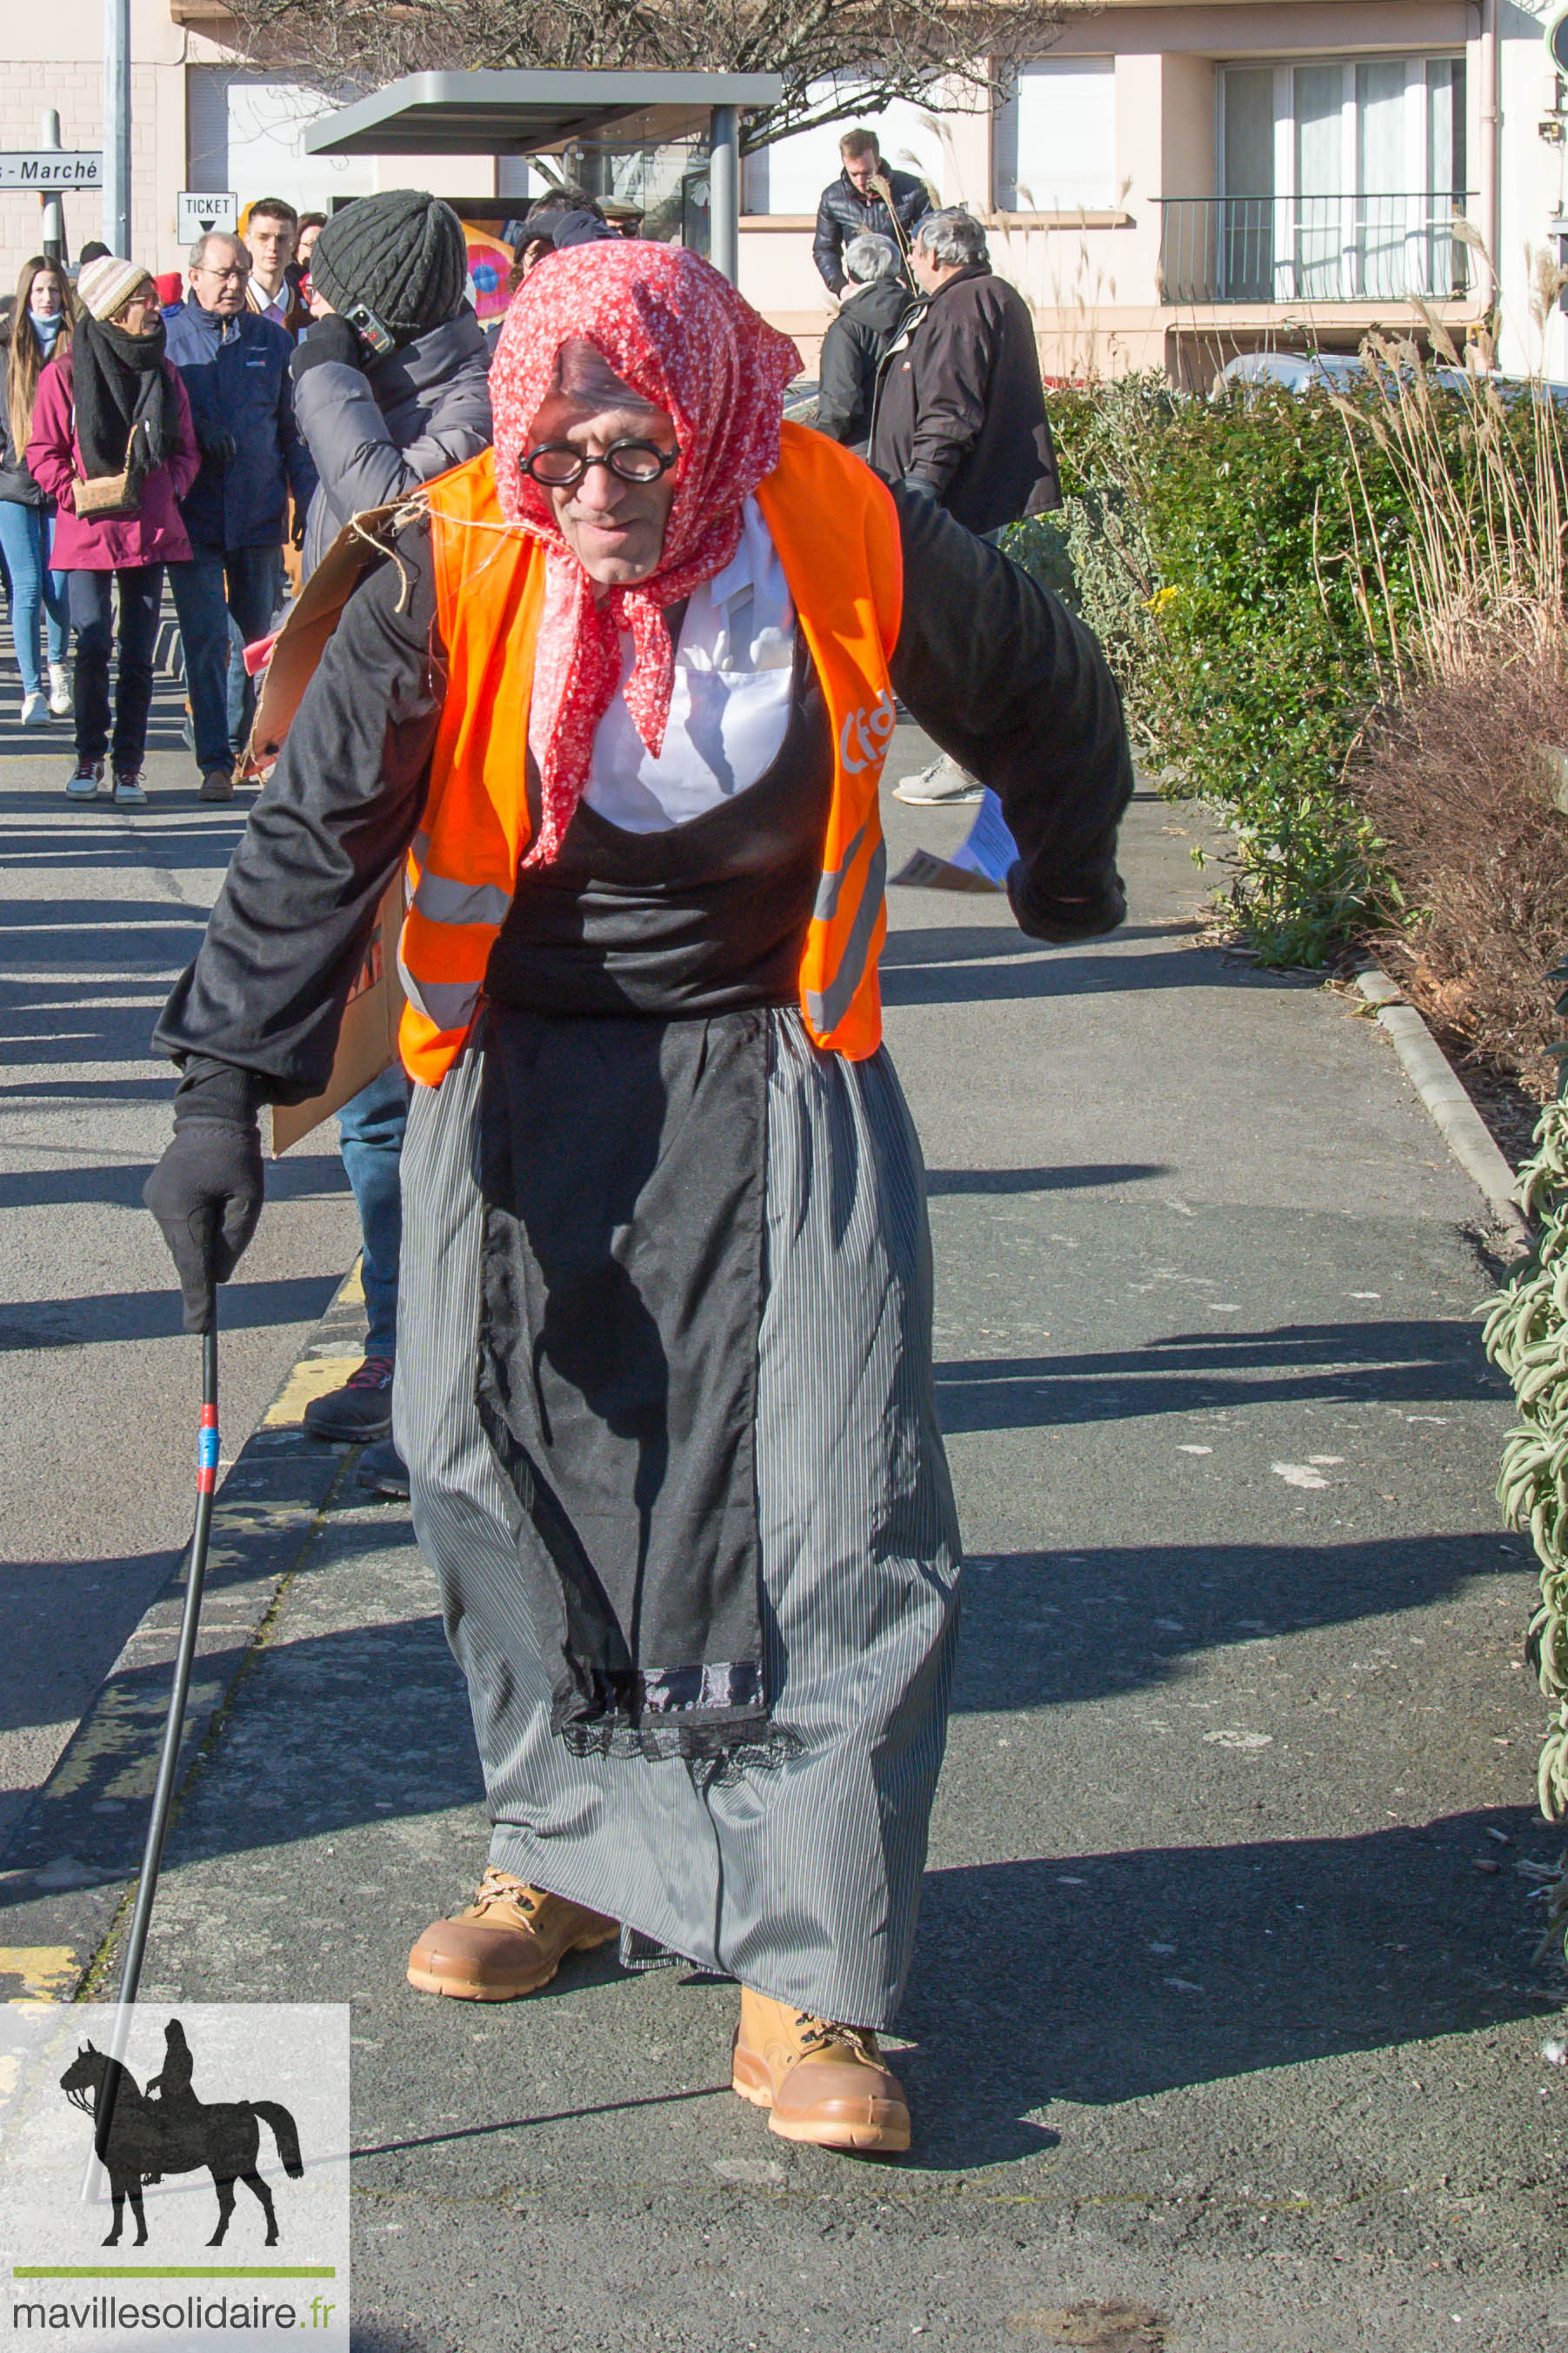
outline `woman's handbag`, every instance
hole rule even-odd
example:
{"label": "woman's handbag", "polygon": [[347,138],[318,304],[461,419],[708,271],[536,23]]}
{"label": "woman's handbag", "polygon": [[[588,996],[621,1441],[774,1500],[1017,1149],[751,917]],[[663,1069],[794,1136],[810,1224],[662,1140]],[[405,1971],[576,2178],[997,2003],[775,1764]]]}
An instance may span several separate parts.
{"label": "woman's handbag", "polygon": [[73,488],[73,504],[76,516],[109,519],[132,516],[140,511],[141,480],[127,468],[115,474],[77,480]]}

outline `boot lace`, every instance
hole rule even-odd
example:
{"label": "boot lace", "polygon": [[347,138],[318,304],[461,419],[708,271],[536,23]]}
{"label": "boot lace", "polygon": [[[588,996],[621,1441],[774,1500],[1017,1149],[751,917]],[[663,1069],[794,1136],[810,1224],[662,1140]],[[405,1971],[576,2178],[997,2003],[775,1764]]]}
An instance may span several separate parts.
{"label": "boot lace", "polygon": [[847,2025],[816,2017],[808,2013],[795,2012],[795,2021],[802,2056],[814,2055],[833,2045],[849,2045],[865,2063],[879,2067],[883,2063],[874,2031]]}
{"label": "boot lace", "polygon": [[539,1909],[542,1899],[541,1892],[522,1882],[514,1875],[498,1867],[489,1866],[485,1871],[475,1897],[475,1909],[482,1911],[493,1904],[503,1904],[517,1910],[529,1921]]}

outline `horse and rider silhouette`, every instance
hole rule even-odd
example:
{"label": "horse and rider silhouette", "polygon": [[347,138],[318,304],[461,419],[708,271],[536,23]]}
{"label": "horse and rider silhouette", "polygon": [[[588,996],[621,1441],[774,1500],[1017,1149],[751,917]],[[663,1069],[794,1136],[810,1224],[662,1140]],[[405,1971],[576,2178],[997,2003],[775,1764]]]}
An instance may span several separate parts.
{"label": "horse and rider silhouette", "polygon": [[205,2105],[193,2094],[194,2062],[183,2027],[176,2018],[166,2026],[163,2069],[142,2091],[124,2064],[86,2042],[59,2082],[70,2103],[94,2120],[94,2149],[110,2177],[113,2224],[102,2244],[114,2247],[121,2240],[125,2202],[129,2200],[136,2221],[136,2247],[147,2242],[142,2189],[164,2176],[207,2168],[212,2174],[219,2205],[218,2223],[207,2245],[222,2244],[236,2204],[236,2181],[244,2181],[266,2212],[268,2247],[279,2242],[271,2191],[256,2168],[260,2142],[258,2117],[271,2128],[286,2174],[296,2180],[303,2172],[297,2127],[289,2110],[268,2100]]}

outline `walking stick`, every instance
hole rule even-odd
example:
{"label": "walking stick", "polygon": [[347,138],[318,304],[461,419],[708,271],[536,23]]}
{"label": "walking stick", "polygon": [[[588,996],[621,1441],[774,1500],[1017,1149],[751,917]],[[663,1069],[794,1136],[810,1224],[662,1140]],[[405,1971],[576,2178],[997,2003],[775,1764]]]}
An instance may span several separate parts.
{"label": "walking stick", "polygon": [[[216,1293],[202,1343],[202,1387],[197,1459],[197,1492],[174,1680],[134,1905],[125,1951],[109,2057],[122,2063],[139,1985],[174,1790],[200,1618],[219,1460],[217,1332]],[[100,2114],[95,2114],[93,2146],[80,2192],[82,2202],[100,2202],[103,2177],[100,2148],[107,2148],[120,2079],[118,2068],[105,2075]]]}

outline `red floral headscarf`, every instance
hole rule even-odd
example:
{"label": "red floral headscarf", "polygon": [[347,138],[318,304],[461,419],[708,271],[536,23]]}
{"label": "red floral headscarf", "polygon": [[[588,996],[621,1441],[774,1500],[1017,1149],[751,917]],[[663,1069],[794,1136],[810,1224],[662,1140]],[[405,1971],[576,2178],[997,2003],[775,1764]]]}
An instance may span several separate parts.
{"label": "red floral headscarf", "polygon": [[[710,264],[688,250],[653,242],[616,240],[560,250],[530,273],[511,304],[490,372],[498,493],[504,516],[543,543],[550,567],[532,684],[542,786],[542,825],[525,864],[552,860],[587,777],[595,732],[621,680],[618,632],[630,630],[637,654],[625,698],[639,735],[654,756],[661,749],[673,683],[673,650],[660,608],[680,600],[731,560],[740,541],[742,501],[779,463],[783,392],[801,365],[795,344],[766,323]],[[673,418],[681,455],[658,568],[642,583],[610,588],[600,599],[562,536],[545,492],[518,469],[534,419],[552,387],[562,346],[581,340],[592,344],[621,382]]]}

